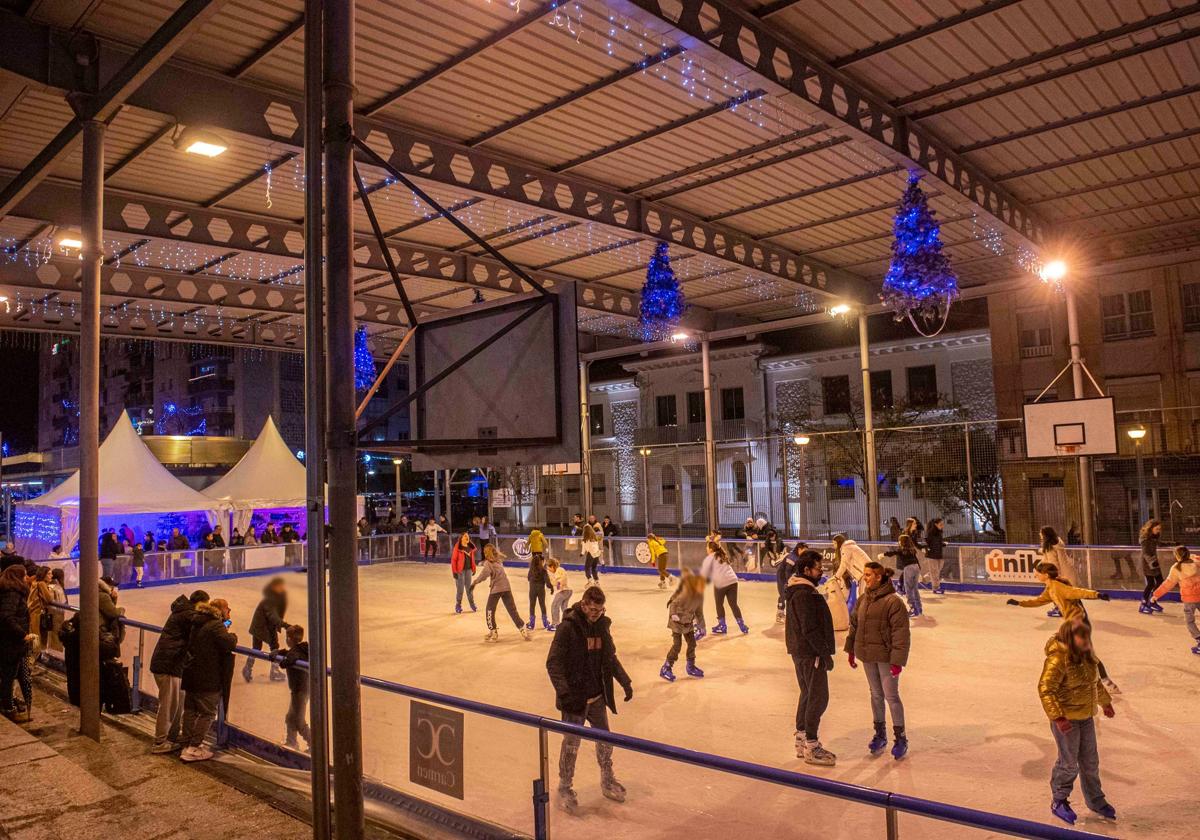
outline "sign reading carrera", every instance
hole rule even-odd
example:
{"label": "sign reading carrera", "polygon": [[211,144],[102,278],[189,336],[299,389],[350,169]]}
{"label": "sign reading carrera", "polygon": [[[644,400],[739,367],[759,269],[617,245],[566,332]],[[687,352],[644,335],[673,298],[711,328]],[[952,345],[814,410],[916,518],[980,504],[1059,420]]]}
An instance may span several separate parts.
{"label": "sign reading carrera", "polygon": [[409,760],[410,770],[410,781],[460,800],[464,799],[463,764],[464,715],[460,712],[422,703],[414,700],[410,704]]}

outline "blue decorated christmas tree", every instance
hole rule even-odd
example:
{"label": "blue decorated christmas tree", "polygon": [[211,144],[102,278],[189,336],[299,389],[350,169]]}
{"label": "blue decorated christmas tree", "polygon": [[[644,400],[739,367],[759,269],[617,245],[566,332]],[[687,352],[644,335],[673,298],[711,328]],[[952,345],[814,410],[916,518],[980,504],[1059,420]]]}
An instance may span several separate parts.
{"label": "blue decorated christmas tree", "polygon": [[660,340],[669,336],[675,329],[686,308],[682,292],[670,263],[667,242],[658,242],[648,267],[647,276],[641,292],[640,325],[644,340]]}
{"label": "blue decorated christmas tree", "polygon": [[376,374],[374,358],[368,345],[368,335],[365,326],[358,326],[355,331],[354,350],[355,378],[355,389],[360,393],[370,388],[374,381]]}
{"label": "blue decorated christmas tree", "polygon": [[909,173],[908,184],[894,218],[894,239],[890,266],[884,278],[881,299],[896,313],[897,321],[907,316],[918,331],[925,334],[925,328],[939,331],[944,324],[952,301],[958,296],[957,278],[942,250],[940,227],[919,184],[920,174],[914,171]]}

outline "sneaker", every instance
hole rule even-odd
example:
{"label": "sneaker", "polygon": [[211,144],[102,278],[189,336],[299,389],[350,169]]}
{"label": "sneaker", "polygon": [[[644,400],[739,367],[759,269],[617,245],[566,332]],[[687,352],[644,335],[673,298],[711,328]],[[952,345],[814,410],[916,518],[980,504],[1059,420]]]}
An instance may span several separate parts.
{"label": "sneaker", "polygon": [[834,766],[836,763],[836,755],[823,748],[819,741],[806,740],[804,743],[804,753],[803,758],[806,764],[821,766]]}
{"label": "sneaker", "polygon": [[180,756],[182,761],[191,763],[193,762],[209,760],[214,757],[214,753],[206,747],[188,747],[184,749]]}
{"label": "sneaker", "polygon": [[168,741],[154,743],[150,749],[150,754],[168,754],[172,752],[176,749],[176,745]]}
{"label": "sneaker", "polygon": [[557,789],[556,800],[558,807],[562,810],[569,813],[574,813],[578,807],[578,801],[576,793],[572,788],[568,787],[565,788],[561,787]]}
{"label": "sneaker", "polygon": [[1077,815],[1070,806],[1068,800],[1057,800],[1053,802],[1050,810],[1052,814],[1070,825],[1074,825],[1077,819]]}
{"label": "sneaker", "polygon": [[1101,682],[1109,693],[1114,695],[1118,695],[1122,693],[1117,685],[1109,678],[1102,678]]}
{"label": "sneaker", "polygon": [[626,802],[626,789],[611,775],[602,779],[601,786],[604,797],[619,803]]}
{"label": "sneaker", "polygon": [[1102,808],[1096,809],[1092,809],[1095,813],[1103,818],[1111,820],[1117,820],[1117,815],[1114,806],[1106,803]]}

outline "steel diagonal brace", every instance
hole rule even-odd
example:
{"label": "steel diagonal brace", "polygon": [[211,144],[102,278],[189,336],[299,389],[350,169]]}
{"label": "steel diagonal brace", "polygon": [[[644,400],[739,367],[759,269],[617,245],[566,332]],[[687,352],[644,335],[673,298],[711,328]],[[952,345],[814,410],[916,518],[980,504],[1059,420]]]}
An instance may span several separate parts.
{"label": "steel diagonal brace", "polygon": [[392,254],[375,213],[366,188],[357,165],[353,165],[353,172],[358,191],[387,268],[391,276],[410,324],[415,328],[418,322],[417,317],[395,265]]}

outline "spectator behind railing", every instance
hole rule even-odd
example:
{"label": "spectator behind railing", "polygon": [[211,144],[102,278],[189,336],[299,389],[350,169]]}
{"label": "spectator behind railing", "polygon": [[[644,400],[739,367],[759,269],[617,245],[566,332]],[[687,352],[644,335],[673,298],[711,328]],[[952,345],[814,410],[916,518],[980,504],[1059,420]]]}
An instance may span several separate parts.
{"label": "spectator behind railing", "polygon": [[181,595],[171,604],[170,611],[151,656],[150,671],[156,683],[158,703],[154,742],[150,751],[159,755],[183,749],[184,745],[180,736],[183,702],[182,677],[189,654],[189,646],[192,630],[195,623],[197,605],[209,600],[208,592],[197,590],[187,597]]}

